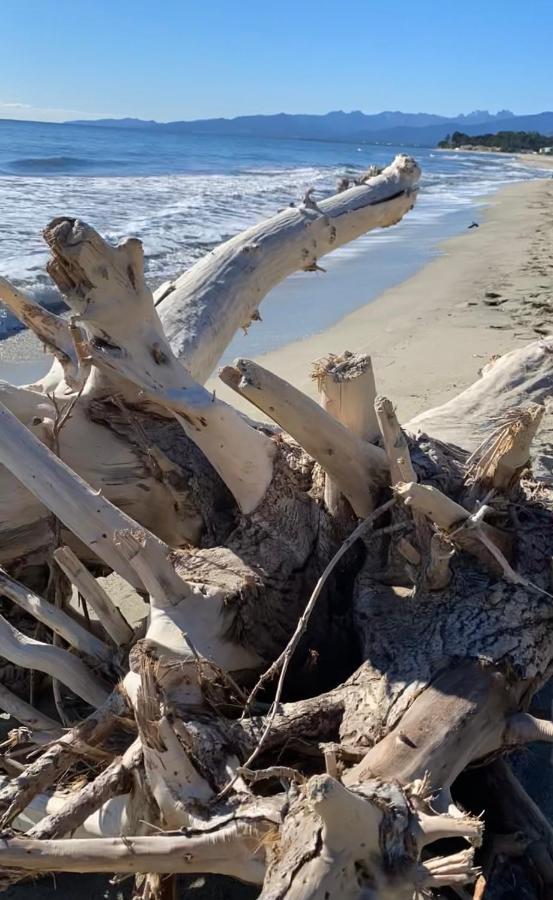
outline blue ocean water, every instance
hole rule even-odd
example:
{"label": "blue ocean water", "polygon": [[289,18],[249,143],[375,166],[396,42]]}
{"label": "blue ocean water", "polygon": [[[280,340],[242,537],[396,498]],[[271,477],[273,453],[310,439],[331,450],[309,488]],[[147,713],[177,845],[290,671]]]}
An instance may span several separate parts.
{"label": "blue ocean water", "polygon": [[[0,235],[0,273],[48,304],[60,301],[45,271],[47,255],[41,232],[50,219],[63,214],[90,221],[108,240],[117,241],[133,234],[144,242],[148,278],[153,286],[180,273],[219,242],[302,197],[308,187],[315,187],[317,198],[333,192],[339,177],[361,173],[369,164],[386,165],[399,151],[415,155],[424,173],[416,209],[395,228],[373,233],[334,253],[330,266],[354,253],[378,254],[378,276],[375,281],[380,289],[406,276],[432,253],[438,241],[468,226],[478,199],[508,182],[536,177],[541,173],[525,168],[514,158],[483,154],[442,153],[431,149],[307,141],[257,140],[126,129],[19,122],[0,120],[0,208],[3,214]],[[290,339],[289,332],[259,335],[260,345],[249,349],[255,353]],[[18,326],[4,311],[0,318],[0,338]],[[331,311],[332,321],[349,311],[348,303]],[[356,305],[368,300],[367,291]],[[318,318],[320,328],[330,324]]]}

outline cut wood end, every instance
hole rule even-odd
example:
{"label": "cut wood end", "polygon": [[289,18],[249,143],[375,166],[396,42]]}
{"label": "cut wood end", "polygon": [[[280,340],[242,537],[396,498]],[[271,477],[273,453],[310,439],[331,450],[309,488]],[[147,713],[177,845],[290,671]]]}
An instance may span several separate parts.
{"label": "cut wood end", "polygon": [[228,365],[219,369],[218,375],[219,379],[233,390],[237,391],[242,377],[238,369],[233,366]]}
{"label": "cut wood end", "polygon": [[311,378],[316,382],[320,391],[327,377],[337,384],[357,379],[372,369],[372,361],[370,355],[345,351],[341,354],[330,354],[313,362],[311,370]]}

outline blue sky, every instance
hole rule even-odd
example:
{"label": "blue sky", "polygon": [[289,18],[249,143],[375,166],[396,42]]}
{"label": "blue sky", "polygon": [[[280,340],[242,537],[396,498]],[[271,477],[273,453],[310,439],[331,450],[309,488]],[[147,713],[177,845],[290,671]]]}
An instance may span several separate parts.
{"label": "blue sky", "polygon": [[75,117],[128,116],[166,120],[287,111],[321,113],[334,109],[427,111],[450,115],[476,108],[509,108],[518,114],[553,109],[553,0],[396,0],[392,3],[368,0],[254,0],[194,0],[109,0],[1,0],[0,15],[3,37],[0,58],[0,117],[57,121]]}

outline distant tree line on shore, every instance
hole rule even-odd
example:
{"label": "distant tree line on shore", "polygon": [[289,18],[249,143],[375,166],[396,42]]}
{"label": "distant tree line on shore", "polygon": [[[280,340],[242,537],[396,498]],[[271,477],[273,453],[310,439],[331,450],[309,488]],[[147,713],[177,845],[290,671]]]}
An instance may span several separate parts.
{"label": "distant tree line on shore", "polygon": [[499,150],[503,152],[537,151],[544,147],[553,145],[553,136],[546,136],[536,132],[512,131],[501,131],[493,134],[469,135],[455,130],[451,135],[447,135],[445,139],[439,142],[438,147],[443,149],[456,148],[463,146],[472,147],[483,147]]}

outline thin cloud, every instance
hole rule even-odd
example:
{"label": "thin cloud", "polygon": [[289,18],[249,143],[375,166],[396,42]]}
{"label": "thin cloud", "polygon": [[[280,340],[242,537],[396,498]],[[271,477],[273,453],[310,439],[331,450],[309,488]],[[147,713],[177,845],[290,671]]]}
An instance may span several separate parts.
{"label": "thin cloud", "polygon": [[0,100],[0,107],[14,108],[21,109],[28,109],[32,108],[31,105],[23,103],[17,102],[12,102],[4,101]]}
{"label": "thin cloud", "polygon": [[0,100],[0,118],[3,111],[11,112],[16,111],[22,111],[30,118],[37,116],[41,118],[49,116],[60,117],[76,116],[84,118],[103,118],[108,117],[119,118],[119,114],[109,113],[93,112],[80,110],[54,107],[40,107],[30,104],[18,101],[14,101]]}

